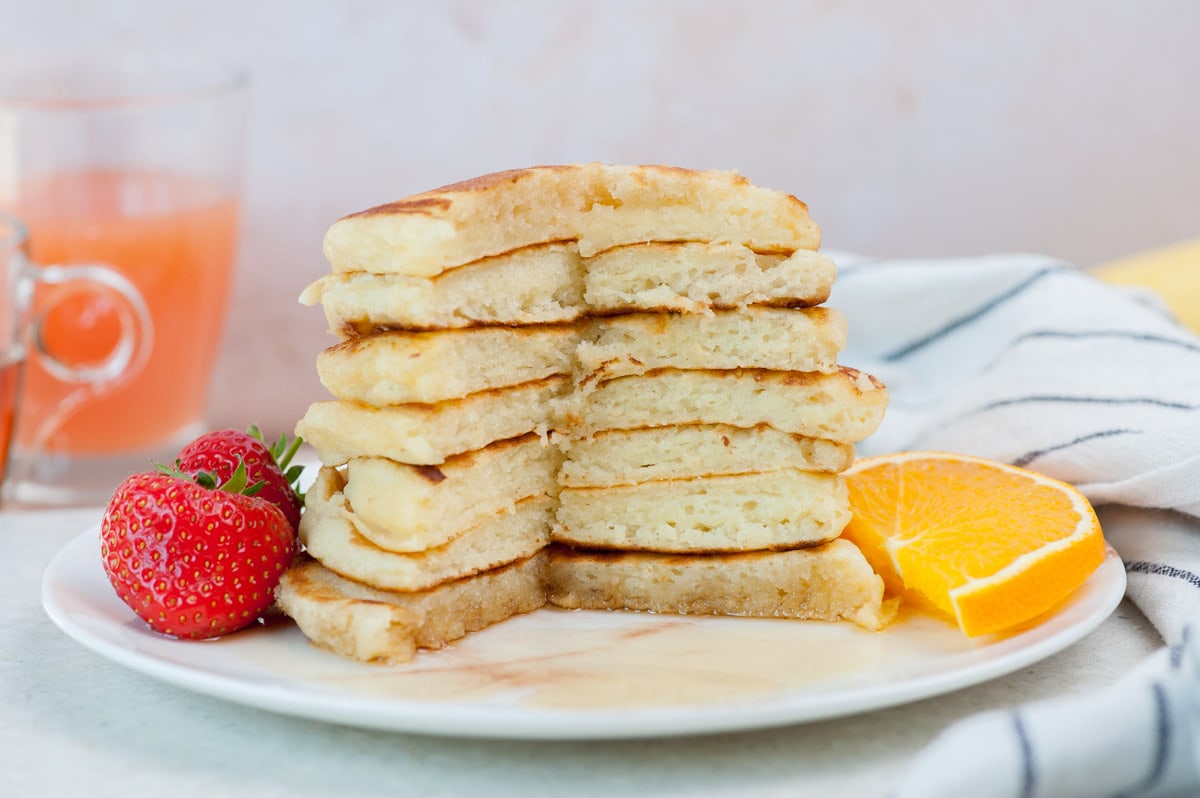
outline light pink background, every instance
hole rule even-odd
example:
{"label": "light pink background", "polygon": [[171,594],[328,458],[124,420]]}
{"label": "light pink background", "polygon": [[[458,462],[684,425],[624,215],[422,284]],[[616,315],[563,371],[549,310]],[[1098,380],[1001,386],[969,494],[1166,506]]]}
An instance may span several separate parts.
{"label": "light pink background", "polygon": [[1185,0],[958,3],[923,0],[846,3],[725,0],[478,2],[211,0],[198,4],[140,0],[0,0],[0,49],[115,48],[207,54],[243,62],[254,76],[253,109],[247,153],[246,214],[231,314],[211,401],[213,424],[288,430],[310,401],[326,396],[315,378],[314,357],[329,342],[320,310],[296,304],[301,288],[327,270],[319,248],[323,231],[340,215],[448,182],[502,168],[566,161],[654,162],[738,170],[757,182],[796,194],[808,202],[830,248],[879,255],[934,255],[1034,249],[1087,266],[1137,250],[1200,235],[1200,4]]}

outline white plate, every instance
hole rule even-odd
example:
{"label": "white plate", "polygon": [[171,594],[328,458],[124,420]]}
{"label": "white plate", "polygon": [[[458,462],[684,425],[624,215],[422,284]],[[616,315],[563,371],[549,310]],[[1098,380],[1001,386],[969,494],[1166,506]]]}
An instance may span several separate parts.
{"label": "white plate", "polygon": [[97,528],[90,529],[67,545],[48,566],[43,579],[43,604],[50,617],[74,640],[117,663],[187,689],[271,711],[366,728],[469,737],[544,739],[628,738],[721,732],[806,722],[886,707],[952,691],[1012,672],[1062,650],[1101,624],[1119,604],[1125,589],[1125,568],[1114,552],[1067,602],[1036,624],[1010,635],[970,640],[944,621],[909,611],[883,632],[867,632],[850,624],[541,609],[474,634],[441,651],[421,653],[409,666],[382,667],[348,661],[313,647],[289,621],[282,619],[214,641],[184,642],[154,634],[117,599],[100,566]]}

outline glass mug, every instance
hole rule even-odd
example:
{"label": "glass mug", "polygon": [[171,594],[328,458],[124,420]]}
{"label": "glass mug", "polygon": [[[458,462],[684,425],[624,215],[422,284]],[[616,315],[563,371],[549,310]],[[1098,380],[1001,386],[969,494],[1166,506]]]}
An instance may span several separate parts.
{"label": "glass mug", "polygon": [[122,344],[123,322],[110,293],[43,285],[35,304],[43,342],[55,358],[30,358],[20,388],[7,495],[26,504],[104,504],[125,475],[149,469],[151,461],[166,462],[204,426],[208,390],[221,337],[233,269],[239,210],[246,76],[238,67],[185,58],[112,55],[63,62],[34,56],[0,58],[0,210],[20,218],[28,228],[28,251],[35,264],[103,263],[138,289],[149,315],[144,358],[131,360],[120,376],[84,385],[67,379],[52,363],[67,364],[73,369],[108,358]]}
{"label": "glass mug", "polygon": [[[73,388],[78,401],[103,392],[126,374],[141,368],[149,354],[152,335],[152,320],[140,293],[125,277],[101,265],[93,264],[34,266],[27,257],[27,235],[23,224],[14,217],[0,214],[0,489],[8,485],[8,469],[16,418],[20,415],[19,400],[25,361],[31,349],[48,375]],[[116,300],[113,304],[119,329],[116,345],[100,360],[75,364],[65,361],[50,348],[46,339],[46,322],[57,306],[50,304],[35,312],[33,299],[39,287],[62,287],[60,298],[69,298],[75,290],[107,295]],[[46,424],[54,426],[53,413]],[[69,402],[61,411],[70,413]]]}

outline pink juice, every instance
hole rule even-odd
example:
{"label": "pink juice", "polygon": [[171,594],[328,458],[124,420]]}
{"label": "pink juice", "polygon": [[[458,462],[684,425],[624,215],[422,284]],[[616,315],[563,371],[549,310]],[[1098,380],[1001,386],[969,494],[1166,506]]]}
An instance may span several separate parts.
{"label": "pink juice", "polygon": [[[66,412],[62,425],[42,443],[36,440],[45,421],[81,388],[55,380],[31,357],[27,363],[18,429],[22,446],[42,445],[49,451],[96,454],[135,450],[157,444],[204,417],[209,377],[221,337],[234,257],[238,214],[237,199],[221,195],[199,181],[154,172],[97,170],[62,175],[20,187],[12,210],[28,225],[30,253],[37,264],[104,263],[127,277],[142,294],[154,323],[152,350],[142,369],[114,380]],[[99,363],[113,350],[121,332],[113,297],[73,287],[69,295],[52,293],[63,289],[40,286],[38,308],[52,307],[43,330],[46,348],[71,365]]]}

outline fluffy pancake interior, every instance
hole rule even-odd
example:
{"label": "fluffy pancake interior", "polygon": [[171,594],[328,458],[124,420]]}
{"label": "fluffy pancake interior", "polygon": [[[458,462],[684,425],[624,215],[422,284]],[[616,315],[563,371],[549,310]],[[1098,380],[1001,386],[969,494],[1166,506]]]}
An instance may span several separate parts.
{"label": "fluffy pancake interior", "polygon": [[678,479],[727,474],[740,474],[794,467],[817,472],[836,473],[848,468],[855,454],[852,444],[794,435],[764,425],[742,428],[721,424],[693,424],[623,430],[606,430],[585,438],[556,438],[567,453],[557,474],[559,484],[566,487],[604,487],[667,479]]}
{"label": "fluffy pancake interior", "polygon": [[757,368],[802,372],[833,372],[838,369],[837,358],[846,341],[846,324],[840,313],[828,308],[797,309],[751,307],[707,313],[632,313],[596,319],[588,325],[575,349],[579,378],[591,382],[598,371],[606,378],[641,373],[658,368],[703,369]]}
{"label": "fluffy pancake interior", "polygon": [[709,370],[656,369],[641,375],[625,376],[600,382],[594,389],[572,393],[565,398],[562,414],[571,433],[579,436],[606,429],[623,429],[676,424],[721,423],[744,428],[765,424],[788,433],[849,442],[861,441],[878,427],[888,402],[883,385],[856,371],[845,367],[834,373],[786,372],[757,369]]}
{"label": "fluffy pancake interior", "polygon": [[484,327],[426,332],[395,331],[349,339],[323,351],[317,358],[318,375],[325,388],[337,399],[363,402],[377,407],[409,403],[433,403],[573,372],[573,354],[580,336],[575,326],[539,325],[514,327]]}
{"label": "fluffy pancake interior", "polygon": [[869,629],[879,629],[890,620],[895,610],[895,602],[883,602],[883,584],[854,545],[840,539],[816,547],[775,552],[760,552],[697,556],[693,555],[580,551],[557,545],[551,547],[547,573],[547,598],[552,605],[573,609],[619,609],[678,614],[714,614],[777,618],[849,620]]}
{"label": "fluffy pancake interior", "polygon": [[320,472],[306,499],[306,510],[299,529],[299,536],[308,553],[331,570],[346,577],[384,590],[417,591],[531,556],[547,545],[554,507],[553,499],[545,494],[518,501],[512,508],[482,518],[472,526],[460,530],[446,543],[420,551],[396,552],[381,549],[361,533],[361,524],[341,493],[345,486],[344,474],[325,466]]}
{"label": "fluffy pancake interior", "polygon": [[436,466],[415,466],[381,458],[352,458],[347,465],[344,494],[357,519],[361,533],[379,547],[394,551],[418,551],[440,545],[458,535],[461,531],[499,513],[511,510],[517,502],[530,497],[552,495],[558,491],[555,477],[563,453],[537,435],[531,434],[514,439],[499,441],[475,451],[457,455]]}
{"label": "fluffy pancake interior", "polygon": [[304,290],[300,301],[310,304],[321,302],[331,333],[345,337],[393,329],[431,330],[489,325],[533,324],[569,322],[584,314],[584,265],[574,244],[557,243],[520,249],[461,266],[433,277],[357,272],[328,274]]}
{"label": "fluffy pancake interior", "polygon": [[808,250],[799,250],[789,255],[763,254],[742,246],[704,242],[691,242],[675,245],[641,245],[620,247],[600,253],[586,262],[584,302],[593,311],[610,312],[633,308],[695,312],[752,305],[815,306],[827,300],[836,274],[834,262],[826,255]]}
{"label": "fluffy pancake interior", "polygon": [[718,309],[773,305],[788,308],[815,306],[827,300],[837,271],[831,258],[805,249],[789,255],[756,252],[743,246],[708,242],[655,242],[624,246],[583,259],[572,242],[521,248],[463,265],[434,277],[358,272],[326,274],[301,294],[301,302],[322,304],[331,332],[344,337],[395,329],[431,330],[493,325],[520,325],[568,322],[587,315],[645,311],[709,312]]}
{"label": "fluffy pancake interior", "polygon": [[374,407],[362,403],[340,400],[312,403],[295,431],[314,447],[322,463],[335,466],[344,464],[354,457],[382,457],[404,463],[420,465],[438,465],[455,455],[480,449],[496,441],[518,437],[533,431],[544,432],[555,425],[551,411],[572,388],[571,378],[564,374],[505,388],[478,392],[461,399],[428,404],[409,404]]}
{"label": "fluffy pancake interior", "polygon": [[826,542],[838,536],[851,518],[845,482],[839,474],[822,474],[787,468],[776,471],[678,480],[665,480],[605,488],[564,488],[560,493],[553,539],[586,547],[672,552],[707,552],[789,548]]}

